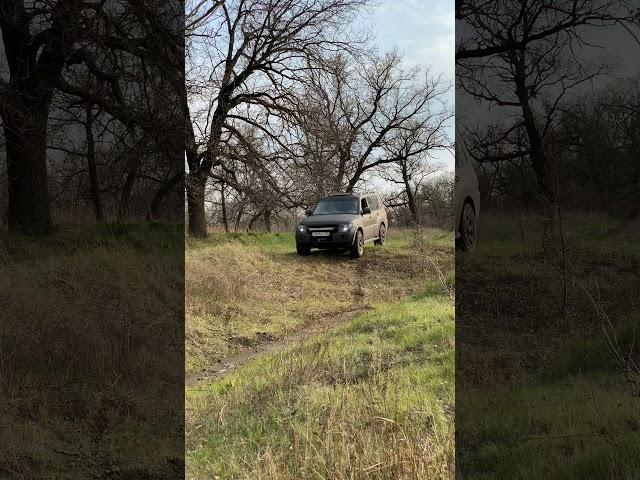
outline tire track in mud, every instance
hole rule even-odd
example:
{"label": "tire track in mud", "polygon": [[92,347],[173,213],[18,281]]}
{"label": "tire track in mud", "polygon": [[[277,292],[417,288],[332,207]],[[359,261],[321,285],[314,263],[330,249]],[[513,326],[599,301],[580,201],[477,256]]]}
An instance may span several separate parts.
{"label": "tire track in mud", "polygon": [[325,314],[316,319],[310,324],[289,335],[279,339],[258,344],[235,355],[221,360],[208,366],[206,369],[185,375],[185,388],[190,388],[216,380],[235,371],[239,367],[252,360],[274,352],[279,352],[292,345],[300,345],[314,336],[326,333],[346,323],[360,314],[373,309],[368,304],[363,306],[336,314]]}

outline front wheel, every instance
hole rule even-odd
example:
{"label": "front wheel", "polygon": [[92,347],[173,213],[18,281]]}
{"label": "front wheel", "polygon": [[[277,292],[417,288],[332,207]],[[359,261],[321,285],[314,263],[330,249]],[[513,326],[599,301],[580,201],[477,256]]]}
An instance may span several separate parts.
{"label": "front wheel", "polygon": [[351,256],[354,258],[358,258],[362,257],[364,250],[364,238],[363,233],[360,229],[356,233],[356,237],[353,245],[351,248]]}
{"label": "front wheel", "polygon": [[472,252],[476,250],[477,236],[477,221],[475,211],[472,205],[467,202],[464,205],[461,217],[459,230],[460,234],[459,242],[458,243],[460,248],[464,251]]}
{"label": "front wheel", "polygon": [[296,247],[298,255],[305,256],[311,255],[310,254],[310,247],[298,246]]}
{"label": "front wheel", "polygon": [[374,244],[377,245],[383,246],[386,242],[386,226],[382,223],[379,228],[379,230],[378,239],[374,241]]}

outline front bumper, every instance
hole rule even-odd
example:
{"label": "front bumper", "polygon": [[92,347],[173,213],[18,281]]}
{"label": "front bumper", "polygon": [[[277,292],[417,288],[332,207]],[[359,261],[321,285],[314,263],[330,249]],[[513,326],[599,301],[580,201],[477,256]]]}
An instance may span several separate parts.
{"label": "front bumper", "polygon": [[347,248],[353,245],[354,237],[354,231],[351,230],[344,233],[336,232],[332,232],[329,237],[314,237],[309,233],[296,232],[296,244],[300,246],[323,249],[324,248]]}

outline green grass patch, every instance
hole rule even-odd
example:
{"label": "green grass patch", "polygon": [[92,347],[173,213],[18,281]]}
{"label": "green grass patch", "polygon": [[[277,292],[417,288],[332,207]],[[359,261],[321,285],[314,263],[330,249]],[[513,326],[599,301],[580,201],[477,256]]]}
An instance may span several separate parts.
{"label": "green grass patch", "polygon": [[458,450],[465,478],[483,479],[502,478],[527,479],[568,479],[637,478],[640,468],[640,400],[626,384],[625,378],[621,374],[591,373],[584,375],[568,375],[554,382],[534,384],[530,381],[522,385],[496,391],[490,395],[482,388],[464,392],[464,401],[457,404],[458,429],[464,431]]}
{"label": "green grass patch", "polygon": [[282,479],[315,478],[389,479],[408,478],[449,478],[453,473],[454,320],[452,300],[444,294],[424,294],[412,300],[378,307],[356,318],[348,325],[334,332],[246,364],[230,375],[210,384],[187,389],[187,478],[259,478]]}
{"label": "green grass patch", "polygon": [[638,386],[613,352],[612,344],[625,361],[639,363],[638,353],[640,281],[637,274],[640,263],[640,251],[636,241],[638,224],[592,214],[566,211],[563,215],[564,253],[558,224],[534,215],[506,216],[485,214],[481,221],[479,249],[474,255],[459,255],[456,259],[456,313],[464,321],[457,333],[457,386],[458,474],[465,478],[563,479],[638,478],[640,474],[640,426]]}
{"label": "green grass patch", "polygon": [[436,279],[453,269],[453,242],[444,245],[445,238],[452,238],[448,232],[431,230],[422,232],[394,231],[383,248],[368,244],[361,260],[330,252],[314,252],[309,258],[296,255],[294,236],[287,233],[231,234],[213,233],[206,240],[189,240],[186,256],[186,367],[189,373],[201,370],[210,364],[266,342],[279,339],[302,328],[332,322],[333,317],[344,312],[357,312],[413,295],[419,291],[428,279]]}

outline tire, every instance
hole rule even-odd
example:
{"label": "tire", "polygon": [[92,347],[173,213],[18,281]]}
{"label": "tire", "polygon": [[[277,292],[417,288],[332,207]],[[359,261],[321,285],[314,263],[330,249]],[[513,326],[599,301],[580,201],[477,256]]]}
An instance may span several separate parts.
{"label": "tire", "polygon": [[311,255],[310,254],[310,249],[309,247],[299,246],[297,244],[296,248],[298,255],[305,256]]}
{"label": "tire", "polygon": [[474,208],[469,202],[465,202],[461,216],[459,228],[460,237],[458,243],[459,248],[463,251],[472,252],[476,250],[477,240],[477,220]]}
{"label": "tire", "polygon": [[350,251],[353,258],[359,258],[363,256],[364,250],[364,236],[362,230],[358,230],[356,233],[356,237]]}
{"label": "tire", "polygon": [[374,241],[375,246],[376,245],[383,246],[386,242],[386,227],[384,223],[382,223],[379,228],[379,230],[378,239]]}

